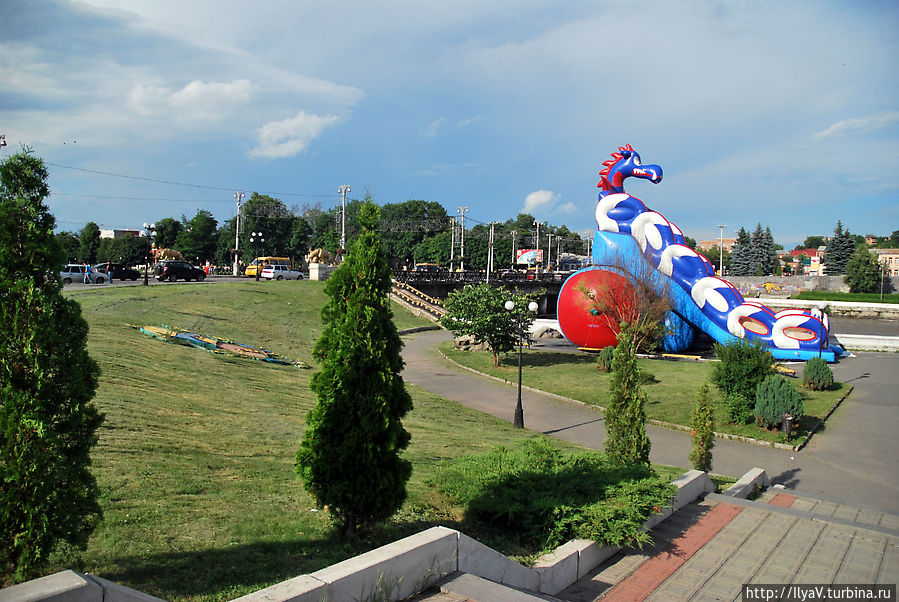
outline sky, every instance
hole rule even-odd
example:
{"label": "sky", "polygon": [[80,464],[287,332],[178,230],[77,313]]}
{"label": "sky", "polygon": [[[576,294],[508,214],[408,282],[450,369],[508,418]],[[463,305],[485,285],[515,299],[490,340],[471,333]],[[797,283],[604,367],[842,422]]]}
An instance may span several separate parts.
{"label": "sky", "polygon": [[371,195],[380,205],[415,199],[440,202],[451,216],[467,206],[466,225],[511,219],[521,212],[580,233],[593,232],[598,173],[610,153],[626,143],[665,171],[660,184],[630,178],[625,189],[697,240],[731,236],[740,227],[770,226],[775,240],[790,249],[810,235],[831,235],[839,219],[852,233],[886,235],[899,228],[899,5],[896,1],[621,0],[558,2],[518,0],[401,1],[185,0],[13,0],[0,3],[0,131],[8,142],[0,157],[28,146],[49,165],[51,194],[47,202],[61,230],[78,231],[90,220],[105,228],[133,228],[167,217],[192,217],[202,208],[222,222],[236,215],[235,191],[269,193],[291,207],[339,205],[338,185],[350,185],[350,199]]}

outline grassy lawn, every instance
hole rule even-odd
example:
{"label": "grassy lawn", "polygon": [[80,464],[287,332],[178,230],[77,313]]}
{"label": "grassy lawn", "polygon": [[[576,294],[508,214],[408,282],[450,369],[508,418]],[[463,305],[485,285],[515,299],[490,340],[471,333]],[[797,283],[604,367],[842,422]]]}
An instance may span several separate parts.
{"label": "grassy lawn", "polygon": [[[315,401],[308,384],[314,371],[219,355],[157,341],[128,326],[165,324],[264,346],[279,354],[315,365],[310,351],[322,330],[319,312],[326,299],[321,282],[248,282],[108,288],[65,292],[80,303],[90,327],[89,351],[103,370],[95,402],[105,418],[92,456],[105,517],[84,551],[75,559],[58,557],[48,572],[70,568],[91,573],[168,600],[227,600],[331,564],[437,524],[461,529],[507,554],[528,555],[498,534],[471,532],[461,509],[430,486],[444,460],[464,454],[483,453],[496,446],[517,447],[522,433],[509,424],[409,386],[416,407],[403,422],[413,437],[406,455],[414,465],[406,504],[393,520],[350,545],[332,536],[325,511],[319,513],[293,472],[294,457],[304,430],[304,417]],[[395,319],[400,329],[428,323],[394,306]],[[662,474],[673,477],[684,469],[662,468]]]}
{"label": "grassy lawn", "polygon": [[[611,375],[596,370],[597,355],[538,351],[525,351],[523,355],[523,385],[600,406],[607,405]],[[709,379],[712,364],[703,362],[639,359],[638,363],[642,371],[651,373],[658,382],[643,386],[648,395],[647,414],[649,418],[688,426],[700,386]],[[439,348],[454,361],[490,375],[517,382],[517,352],[501,356],[499,367],[493,367],[491,353],[457,351],[449,341]],[[800,378],[790,379],[802,397],[806,414],[800,421],[799,435],[803,434],[821,418],[847,390],[848,386],[841,384],[833,390],[821,392],[808,391],[801,386]],[[770,432],[752,425],[726,425],[725,411],[716,387],[710,386],[710,392],[716,407],[716,431],[771,441],[783,441],[780,432]]]}
{"label": "grassy lawn", "polygon": [[839,301],[866,303],[889,303],[894,304],[899,303],[899,294],[884,294],[882,299],[880,293],[849,293],[822,291],[804,291],[792,296],[793,299],[810,300]]}

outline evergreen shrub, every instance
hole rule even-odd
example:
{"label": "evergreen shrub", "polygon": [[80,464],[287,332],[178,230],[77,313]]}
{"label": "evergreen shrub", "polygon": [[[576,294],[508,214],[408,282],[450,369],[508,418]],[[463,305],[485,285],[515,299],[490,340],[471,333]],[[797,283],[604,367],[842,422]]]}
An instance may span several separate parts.
{"label": "evergreen shrub", "polygon": [[804,412],[803,404],[800,395],[786,378],[778,375],[770,375],[758,387],[756,394],[755,416],[758,425],[763,427],[770,428],[778,427],[782,424],[785,413],[789,413],[796,420],[802,416]]}
{"label": "evergreen shrub", "polygon": [[806,363],[803,370],[803,378],[804,386],[809,389],[819,391],[827,390],[833,387],[834,383],[833,373],[831,369],[823,358],[813,358]]}

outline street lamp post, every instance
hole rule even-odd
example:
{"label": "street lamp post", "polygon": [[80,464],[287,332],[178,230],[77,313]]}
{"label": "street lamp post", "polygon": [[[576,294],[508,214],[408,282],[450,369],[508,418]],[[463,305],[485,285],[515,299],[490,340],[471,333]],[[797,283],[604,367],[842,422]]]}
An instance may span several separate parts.
{"label": "street lamp post", "polygon": [[[251,232],[250,242],[255,245],[257,241],[260,246],[264,244],[263,232]],[[256,281],[259,281],[260,279],[261,264],[257,261],[256,265],[255,276]]]}
{"label": "street lamp post", "polygon": [[149,284],[148,278],[149,264],[149,257],[152,239],[155,235],[155,224],[151,223],[152,224],[143,223],[143,233],[147,240],[145,259],[145,269],[143,286],[148,286]]}
{"label": "street lamp post", "polygon": [[723,277],[723,230],[727,225],[718,225],[720,230],[719,245],[719,277]]}
{"label": "street lamp post", "polygon": [[[518,387],[517,402],[514,414],[513,426],[516,428],[524,428],[523,410],[522,403],[522,359],[523,337],[523,324],[520,316],[512,315],[517,319],[519,345],[518,364]],[[515,311],[515,301],[509,300],[504,303],[505,309],[510,312]],[[532,313],[536,313],[538,306],[536,302],[531,301],[526,308]]]}

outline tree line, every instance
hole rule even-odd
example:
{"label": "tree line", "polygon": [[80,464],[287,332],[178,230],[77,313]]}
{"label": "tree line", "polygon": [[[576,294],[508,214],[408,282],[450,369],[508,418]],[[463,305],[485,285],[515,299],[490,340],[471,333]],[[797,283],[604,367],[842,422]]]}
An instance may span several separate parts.
{"label": "tree line", "polygon": [[[172,248],[181,252],[186,260],[198,263],[209,261],[215,265],[231,265],[236,247],[241,263],[247,263],[257,256],[284,256],[298,263],[311,249],[322,248],[336,255],[340,249],[341,208],[323,209],[319,205],[288,208],[280,199],[254,192],[242,207],[238,232],[236,216],[220,224],[209,211],[200,209],[192,219],[167,217],[156,221],[153,239],[158,248]],[[448,215],[445,208],[436,202],[412,199],[401,203],[389,203],[380,207],[379,235],[392,269],[412,268],[416,263],[436,263],[444,267],[459,267],[463,260],[465,269],[483,270],[487,268],[490,224],[476,223],[472,228],[467,223],[464,235],[464,257],[462,257],[462,234],[459,219]],[[148,251],[148,241],[145,237],[126,234],[119,238],[101,238],[99,225],[90,221],[80,232],[61,232],[56,235],[70,262],[92,263],[114,261],[132,265],[143,264]],[[535,216],[524,213],[502,223],[494,223],[494,266],[512,266],[515,249],[537,248]],[[587,254],[588,242],[566,227],[540,223],[540,246],[547,258],[557,258],[560,253]],[[358,218],[360,209],[369,199],[347,201],[345,224],[346,241],[353,241],[361,231]]]}

